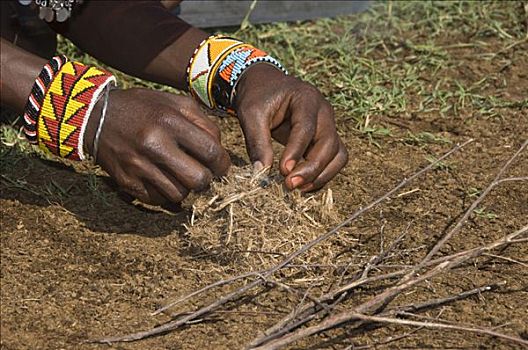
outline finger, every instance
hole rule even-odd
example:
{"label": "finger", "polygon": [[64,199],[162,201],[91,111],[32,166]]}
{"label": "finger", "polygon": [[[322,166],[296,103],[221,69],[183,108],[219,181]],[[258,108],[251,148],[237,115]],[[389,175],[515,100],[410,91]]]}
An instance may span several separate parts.
{"label": "finger", "polygon": [[304,161],[300,162],[288,175],[285,180],[287,187],[291,189],[297,188],[313,181],[324,171],[327,166],[335,157],[339,149],[339,145],[337,135],[334,136],[326,137],[316,142],[314,146],[308,151]]}
{"label": "finger", "polygon": [[127,175],[127,173],[121,170],[120,170],[113,174],[113,176],[121,191],[122,191],[134,198],[144,203],[154,205],[160,205],[166,202],[166,198],[153,188],[144,183],[141,179]]}
{"label": "finger", "polygon": [[[215,176],[222,176],[226,174],[230,164],[230,158],[227,152],[220,143],[213,138],[210,134],[185,119],[167,117],[166,122],[168,127],[172,132],[171,134],[175,136],[173,140],[167,140],[167,142],[163,143],[163,147],[155,147],[155,151],[159,152],[164,155],[165,159],[172,158],[176,161],[176,156],[165,150],[169,149],[179,154],[183,153],[176,150],[174,146],[174,142],[184,149],[187,154],[192,157],[183,157],[186,159],[190,159],[194,158],[190,164],[194,164],[193,169],[197,168],[202,163],[200,168],[207,167]],[[151,140],[155,143],[160,144],[159,140],[154,134],[155,140]],[[179,167],[184,171],[192,169],[186,169],[181,163]],[[185,186],[189,188],[185,182],[180,179]],[[165,146],[172,143],[173,147]],[[175,167],[171,166],[171,169]]]}
{"label": "finger", "polygon": [[[170,175],[159,169],[153,164],[142,174],[142,179],[144,180],[147,191],[152,199],[157,199],[159,204],[164,204],[168,202],[173,203],[179,203],[185,199],[189,193],[189,190],[182,185],[179,181]],[[161,195],[162,199],[158,200]]]}
{"label": "finger", "polygon": [[291,130],[291,125],[289,119],[287,119],[281,124],[277,127],[272,130],[271,129],[271,134],[274,140],[278,141],[278,142],[284,146],[287,144],[288,140]]}
{"label": "finger", "polygon": [[[123,158],[127,161],[122,163],[113,161],[113,159],[106,156],[106,153],[102,153],[102,156],[98,159],[101,165],[116,183],[119,188],[120,192],[129,196],[133,199],[138,199],[144,203],[153,204],[157,204],[157,199],[162,198],[161,194],[158,196],[154,195],[155,199],[151,199],[149,194],[142,181],[132,175],[135,174],[136,170],[142,164],[141,160],[128,154]],[[123,169],[122,166],[128,167],[128,171]],[[100,141],[104,142],[105,138]]]}
{"label": "finger", "polygon": [[247,152],[250,159],[256,170],[259,170],[265,167],[271,167],[273,163],[273,152],[271,140],[270,123],[269,118],[260,111],[253,109],[248,111],[240,110],[240,122],[244,134]]}
{"label": "finger", "polygon": [[[177,182],[187,189],[197,191],[201,191],[207,188],[213,177],[213,175],[210,170],[198,161],[182,150],[178,148],[176,144],[168,137],[161,137],[157,140],[163,147],[156,147],[146,146],[146,156],[156,165],[162,169],[170,176],[177,180]],[[156,183],[162,180],[150,181]]]}
{"label": "finger", "polygon": [[[329,105],[325,105],[318,111],[318,124],[316,132],[316,136],[311,142],[312,144],[305,154],[305,160],[299,163],[289,172],[286,178],[286,185],[291,189],[299,187],[311,182],[323,171],[336,155],[339,149],[339,138],[336,131],[334,122],[332,109]],[[283,159],[287,158],[283,154]],[[287,162],[284,162],[285,166],[287,166]]]}
{"label": "finger", "polygon": [[126,171],[121,168],[115,169],[114,177],[122,189],[125,192],[144,203],[154,205],[161,205],[169,202],[176,203],[180,203],[190,192],[175,179],[161,171],[159,168],[145,159],[136,158],[129,161],[132,171]]}
{"label": "finger", "polygon": [[290,132],[285,148],[280,161],[280,169],[283,175],[288,175],[294,169],[296,165],[301,159],[310,145],[315,135],[318,109],[313,102],[305,101],[307,99],[297,99],[296,101],[292,101],[290,108],[291,113]]}
{"label": "finger", "polygon": [[161,206],[171,202],[172,201],[158,191],[155,186],[148,184],[150,183],[146,183],[144,184],[146,192],[147,192],[148,196],[149,197],[143,198],[137,197],[137,199],[146,204],[158,206]]}
{"label": "finger", "polygon": [[340,146],[339,150],[337,154],[334,158],[320,174],[311,182],[306,184],[299,189],[304,192],[308,192],[315,191],[325,186],[330,180],[336,176],[343,167],[347,164],[348,160],[348,153],[345,147],[340,140]]}

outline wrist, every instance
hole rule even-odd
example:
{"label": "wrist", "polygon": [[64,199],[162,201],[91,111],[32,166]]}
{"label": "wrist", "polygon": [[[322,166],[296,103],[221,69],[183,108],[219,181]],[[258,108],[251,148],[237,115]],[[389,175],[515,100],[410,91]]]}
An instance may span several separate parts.
{"label": "wrist", "polygon": [[18,113],[23,113],[35,79],[39,74],[46,61],[46,60],[25,51],[8,41],[2,38],[0,46],[1,47],[0,82],[1,86],[0,88],[1,92],[0,97],[2,105],[8,106]]}
{"label": "wrist", "polygon": [[259,86],[263,81],[279,81],[287,76],[284,72],[273,65],[265,63],[256,63],[246,69],[239,79],[235,88],[233,102],[234,107],[236,108],[240,105],[240,101],[244,98],[245,92]]}
{"label": "wrist", "polygon": [[188,90],[187,76],[186,69],[191,58],[196,48],[203,40],[207,39],[208,34],[197,28],[190,28],[179,38],[158,54],[148,65],[145,69],[145,74],[148,79],[180,89]]}

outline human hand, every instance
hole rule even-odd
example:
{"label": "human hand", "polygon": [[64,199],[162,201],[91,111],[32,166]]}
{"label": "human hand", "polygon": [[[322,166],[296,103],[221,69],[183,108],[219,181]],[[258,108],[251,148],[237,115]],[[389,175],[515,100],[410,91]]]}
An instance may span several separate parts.
{"label": "human hand", "polygon": [[256,64],[248,69],[240,79],[234,103],[236,107],[238,117],[245,136],[248,154],[256,168],[272,166],[273,160],[273,152],[271,142],[271,137],[286,146],[280,160],[280,171],[285,177],[286,186],[290,189],[298,188],[304,192],[316,190],[322,187],[338,173],[348,161],[347,150],[337,134],[332,107],[315,87],[294,77],[288,76],[272,66],[265,64]]}
{"label": "human hand", "polygon": [[[147,204],[162,204],[181,202],[191,190],[198,191],[205,189],[214,176],[220,176],[226,173],[230,164],[230,158],[220,142],[220,132],[217,126],[204,115],[196,103],[190,98],[167,93],[142,89],[130,89],[110,91],[108,109],[98,146],[97,161],[110,175],[124,191]],[[93,141],[100,114],[101,100],[90,118],[85,137],[89,154],[93,154]]]}

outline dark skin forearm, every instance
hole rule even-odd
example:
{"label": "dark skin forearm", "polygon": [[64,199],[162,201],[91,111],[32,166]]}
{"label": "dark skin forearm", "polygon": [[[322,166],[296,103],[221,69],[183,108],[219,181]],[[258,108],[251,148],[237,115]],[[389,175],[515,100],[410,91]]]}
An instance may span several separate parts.
{"label": "dark skin forearm", "polygon": [[1,104],[9,107],[19,114],[23,112],[29,95],[36,78],[47,61],[12,44],[2,38],[0,47],[1,57],[0,93],[1,99]]}
{"label": "dark skin forearm", "polygon": [[144,70],[137,74],[147,76],[152,80],[167,85],[186,90],[188,90],[186,69],[191,56],[196,48],[209,34],[197,28],[191,28],[181,37],[166,48],[156,56]]}

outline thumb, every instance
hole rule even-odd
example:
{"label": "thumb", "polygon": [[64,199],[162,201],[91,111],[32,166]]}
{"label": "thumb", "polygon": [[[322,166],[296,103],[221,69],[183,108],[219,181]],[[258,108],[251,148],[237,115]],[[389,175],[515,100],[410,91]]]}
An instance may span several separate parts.
{"label": "thumb", "polygon": [[249,115],[239,115],[240,122],[245,138],[246,148],[250,159],[256,171],[258,171],[265,167],[271,167],[273,163],[273,153],[270,128],[268,120],[265,116],[260,113],[253,113]]}

